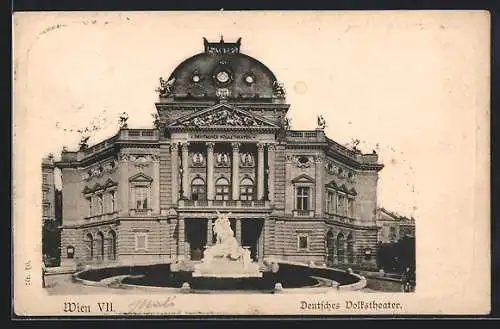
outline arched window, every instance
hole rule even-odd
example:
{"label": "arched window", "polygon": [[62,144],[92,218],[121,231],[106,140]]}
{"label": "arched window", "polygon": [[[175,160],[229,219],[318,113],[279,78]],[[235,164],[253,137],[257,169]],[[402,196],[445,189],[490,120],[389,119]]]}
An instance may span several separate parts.
{"label": "arched window", "polygon": [[253,200],[254,198],[254,183],[250,178],[246,177],[241,180],[240,185],[240,199],[243,200]]}
{"label": "arched window", "polygon": [[221,177],[223,178],[219,178],[216,182],[215,189],[216,194],[215,195],[215,199],[218,200],[229,200],[229,190],[230,186],[229,181],[225,178]]}
{"label": "arched window", "polygon": [[198,177],[197,177],[192,180],[191,185],[191,200],[206,200],[206,189],[205,182],[202,178]]}
{"label": "arched window", "polygon": [[347,259],[349,263],[354,263],[354,242],[352,234],[350,233],[347,238]]}
{"label": "arched window", "polygon": [[327,232],[326,238],[327,254],[327,258],[328,264],[332,264],[334,260],[334,255],[335,249],[334,242],[335,244],[333,232],[331,230]]}
{"label": "arched window", "polygon": [[112,230],[108,232],[108,255],[108,259],[112,260],[116,260],[116,235],[115,231]]}
{"label": "arched window", "polygon": [[344,261],[345,253],[345,239],[343,234],[341,233],[340,232],[337,236],[337,246],[336,244],[338,262],[341,263],[345,262]]}
{"label": "arched window", "polygon": [[99,231],[96,235],[96,250],[98,253],[98,259],[104,259],[104,237],[103,233]]}
{"label": "arched window", "polygon": [[88,260],[92,260],[94,255],[93,237],[91,233],[87,233],[85,237],[85,244],[87,248],[87,258]]}

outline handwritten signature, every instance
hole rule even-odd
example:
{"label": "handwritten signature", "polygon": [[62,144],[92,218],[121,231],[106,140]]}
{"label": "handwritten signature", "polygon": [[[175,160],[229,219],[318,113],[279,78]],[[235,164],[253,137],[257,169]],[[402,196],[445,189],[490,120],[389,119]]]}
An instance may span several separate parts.
{"label": "handwritten signature", "polygon": [[156,310],[163,310],[175,306],[174,300],[176,296],[172,296],[162,300],[158,300],[142,299],[136,300],[132,302],[128,305],[129,307],[129,312],[149,311]]}

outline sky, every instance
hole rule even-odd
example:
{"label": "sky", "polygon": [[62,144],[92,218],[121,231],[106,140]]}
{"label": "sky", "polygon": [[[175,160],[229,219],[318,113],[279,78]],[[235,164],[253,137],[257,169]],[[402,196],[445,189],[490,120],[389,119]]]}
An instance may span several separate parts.
{"label": "sky", "polygon": [[[92,145],[117,133],[119,113],[128,112],[130,128],[151,127],[159,76],[167,78],[177,65],[190,56],[203,51],[202,37],[217,42],[222,34],[228,43],[242,38],[241,52],[260,60],[271,69],[286,89],[293,129],[315,129],[317,115],[323,115],[327,122],[326,135],[342,145],[360,139],[359,149],[368,153],[376,149],[385,168],[379,173],[378,204],[392,211],[418,219],[452,198],[454,203],[467,202],[468,194],[455,199],[453,191],[473,186],[473,175],[462,179],[457,173],[466,173],[474,166],[476,119],[476,109],[488,110],[485,100],[486,70],[489,57],[484,56],[484,36],[488,25],[475,23],[476,16],[458,12],[445,15],[438,13],[325,12],[249,13],[225,12],[199,13],[82,13],[55,13],[18,15],[14,22],[14,75],[16,80],[14,103],[14,154],[18,155],[18,164],[24,175],[36,177],[41,157],[52,152],[57,159],[63,146],[76,150],[80,136],[76,131],[91,125],[100,127],[88,141]],[[463,186],[449,189],[461,178]]]}

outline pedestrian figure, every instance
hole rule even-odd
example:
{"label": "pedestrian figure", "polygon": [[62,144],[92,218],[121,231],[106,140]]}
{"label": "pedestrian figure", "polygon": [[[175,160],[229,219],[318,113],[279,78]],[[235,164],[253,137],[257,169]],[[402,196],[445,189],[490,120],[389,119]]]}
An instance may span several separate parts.
{"label": "pedestrian figure", "polygon": [[411,277],[410,268],[408,267],[407,266],[402,276],[402,288],[403,292],[410,292],[411,290]]}

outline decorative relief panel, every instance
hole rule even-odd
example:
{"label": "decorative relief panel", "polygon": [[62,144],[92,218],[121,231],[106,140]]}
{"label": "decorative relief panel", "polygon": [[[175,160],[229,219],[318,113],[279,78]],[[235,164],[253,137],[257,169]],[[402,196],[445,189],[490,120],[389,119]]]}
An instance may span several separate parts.
{"label": "decorative relief panel", "polygon": [[295,165],[297,167],[301,169],[309,168],[310,167],[314,165],[314,164],[313,160],[311,156],[305,156],[301,155],[303,156],[296,156],[292,157],[292,161]]}
{"label": "decorative relief panel", "polygon": [[216,166],[219,167],[228,167],[231,165],[230,161],[230,157],[228,153],[224,152],[220,153],[216,153],[215,158]]}
{"label": "decorative relief panel", "polygon": [[94,167],[89,167],[86,172],[82,173],[81,177],[82,181],[87,181],[94,177],[101,177],[103,174],[112,172],[116,170],[117,166],[117,161],[113,159],[113,160],[93,166]]}
{"label": "decorative relief panel", "polygon": [[248,152],[246,153],[242,153],[241,156],[241,163],[240,161],[241,167],[254,167],[255,163],[254,156],[252,155],[253,154]]}
{"label": "decorative relief panel", "polygon": [[205,158],[202,152],[194,152],[190,154],[191,164],[191,166],[196,167],[204,167],[205,165]]}
{"label": "decorative relief panel", "polygon": [[355,181],[355,174],[354,172],[350,170],[337,165],[330,161],[327,161],[325,165],[325,166],[329,173],[343,179],[347,179],[350,183]]}
{"label": "decorative relief panel", "polygon": [[228,109],[224,108],[217,111],[210,112],[205,115],[201,115],[190,120],[183,122],[184,125],[191,126],[196,126],[196,127],[213,125],[228,126],[261,126],[265,124],[257,120],[251,116],[238,111]]}
{"label": "decorative relief panel", "polygon": [[122,154],[121,156],[121,160],[134,163],[134,166],[138,168],[144,168],[150,166],[152,162],[156,162],[159,161],[159,155],[153,154]]}

